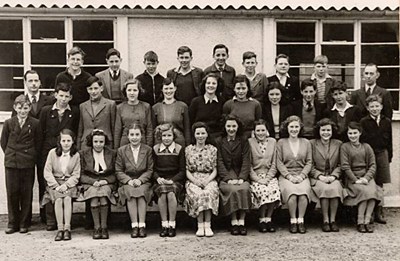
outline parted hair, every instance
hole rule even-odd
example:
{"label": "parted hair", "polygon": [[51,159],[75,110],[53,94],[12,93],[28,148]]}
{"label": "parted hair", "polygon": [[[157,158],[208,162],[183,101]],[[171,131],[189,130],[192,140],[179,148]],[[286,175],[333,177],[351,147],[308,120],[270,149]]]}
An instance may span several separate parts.
{"label": "parted hair", "polygon": [[369,105],[369,103],[374,102],[375,102],[375,101],[380,103],[381,105],[382,103],[382,97],[378,96],[380,95],[373,94],[369,96],[366,99],[366,104]]}
{"label": "parted hair", "polygon": [[86,145],[91,148],[93,147],[93,137],[96,136],[101,136],[105,137],[105,145],[107,145],[109,144],[109,140],[107,136],[103,130],[99,129],[94,129],[86,138]]}
{"label": "parted hair", "polygon": [[144,91],[141,85],[141,82],[139,80],[135,79],[131,79],[127,81],[126,81],[123,86],[122,92],[125,97],[127,97],[127,93],[126,91],[129,85],[137,85],[139,92],[139,98],[141,93],[142,94]]}
{"label": "parted hair", "polygon": [[154,132],[157,139],[161,141],[162,139],[162,133],[166,131],[172,131],[173,135],[173,139],[175,140],[178,134],[176,128],[172,125],[174,124],[169,123],[165,123],[157,126]]}
{"label": "parted hair", "polygon": [[363,131],[361,124],[357,122],[353,121],[351,121],[348,125],[347,129],[357,129],[361,134]]}
{"label": "parted hair", "polygon": [[31,103],[29,99],[26,95],[22,94],[21,94],[15,98],[13,105],[15,106],[19,104],[22,106],[25,104],[28,104],[26,105],[31,106]]}
{"label": "parted hair", "polygon": [[59,158],[62,154],[62,147],[60,141],[61,143],[61,135],[68,135],[72,138],[73,142],[73,143],[70,150],[70,156],[71,156],[75,155],[78,151],[76,144],[76,136],[72,130],[68,129],[63,129],[62,131],[61,129],[59,136],[58,134],[57,141],[56,154]]}
{"label": "parted hair", "polygon": [[81,54],[83,60],[86,54],[80,47],[76,46],[75,46],[69,50],[67,54],[68,58],[69,57],[76,54]]}
{"label": "parted hair", "polygon": [[128,126],[128,133],[129,135],[129,131],[133,129],[141,130],[140,131],[142,135],[145,133],[144,130],[143,125],[141,124],[137,121],[136,121],[132,123]]}

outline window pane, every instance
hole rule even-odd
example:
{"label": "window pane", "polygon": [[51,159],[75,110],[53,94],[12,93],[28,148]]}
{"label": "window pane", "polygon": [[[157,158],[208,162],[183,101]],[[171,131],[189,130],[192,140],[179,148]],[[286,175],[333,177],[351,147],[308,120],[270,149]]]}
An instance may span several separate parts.
{"label": "window pane", "polygon": [[362,54],[361,62],[365,64],[370,63],[374,63],[380,65],[399,65],[399,46],[395,45],[387,45],[383,46],[371,45],[373,46],[370,45],[366,46],[362,46],[361,50]]}
{"label": "window pane", "polygon": [[11,111],[13,106],[14,101],[17,96],[24,93],[23,91],[19,92],[13,92],[5,91],[1,91],[0,94],[0,111]]}
{"label": "window pane", "polygon": [[361,35],[362,42],[368,43],[371,42],[398,42],[399,40],[399,24],[397,23],[363,23],[362,26],[362,37]]}
{"label": "window pane", "polygon": [[16,77],[23,77],[23,68],[10,68],[0,67],[0,89],[23,89],[24,87],[22,78],[20,79],[13,79]]}
{"label": "window pane", "polygon": [[86,53],[85,60],[85,64],[104,64],[106,63],[105,59],[105,55],[108,49],[112,48],[113,47],[113,43],[102,44],[98,43],[78,43],[80,44],[76,44]]}
{"label": "window pane", "polygon": [[36,44],[31,44],[32,59],[31,57],[32,64],[58,64],[62,65],[66,64],[66,45],[64,44],[38,44],[34,43]]}
{"label": "window pane", "polygon": [[109,21],[93,20],[90,21],[86,20],[81,20],[77,21],[73,21],[73,39],[76,40],[113,40],[113,21]]}
{"label": "window pane", "polygon": [[84,67],[84,69],[85,71],[90,73],[90,74],[94,75],[98,72],[99,72],[108,68],[108,66],[103,66],[105,67]]}
{"label": "window pane", "polygon": [[0,43],[0,64],[23,64],[23,45],[18,43]]}
{"label": "window pane", "polygon": [[334,24],[328,23],[330,24],[323,24],[323,41],[353,41],[353,31],[354,27],[353,24]]}
{"label": "window pane", "polygon": [[[337,80],[345,82],[349,90],[350,89],[354,89],[354,68],[331,68],[334,66],[341,66],[338,64],[331,64],[330,62],[330,66],[329,73],[330,75]],[[354,66],[354,64],[345,64],[348,66]]]}
{"label": "window pane", "polygon": [[303,63],[313,63],[314,56],[315,52],[315,48],[314,45],[278,45],[277,48],[277,54],[283,53],[284,54],[288,55],[290,58],[290,64],[293,65],[299,65]]}
{"label": "window pane", "polygon": [[0,18],[0,29],[1,27],[0,34],[0,40],[22,40],[22,21],[20,20],[1,20]]}
{"label": "window pane", "polygon": [[346,64],[348,63],[353,64],[354,62],[354,46],[348,46],[334,45],[336,46],[330,45],[326,45],[322,46],[322,54],[326,55],[329,59],[329,63],[332,64],[334,63],[339,64]]}
{"label": "window pane", "polygon": [[36,70],[38,72],[41,82],[42,86],[40,87],[43,89],[54,89],[55,77],[56,79],[57,74],[65,70],[66,68],[67,67],[53,68],[33,67],[32,69]]}
{"label": "window pane", "polygon": [[48,38],[65,39],[64,26],[64,21],[45,21],[31,20],[32,39],[43,39]]}
{"label": "window pane", "polygon": [[380,86],[384,88],[394,88],[398,89],[399,87],[399,75],[400,73],[399,68],[379,68],[380,77],[378,78],[377,83]]}
{"label": "window pane", "polygon": [[399,110],[399,91],[390,91],[390,92],[392,96],[392,100],[393,110]]}
{"label": "window pane", "polygon": [[296,23],[278,22],[277,25],[277,42],[314,42],[315,40],[315,23]]}

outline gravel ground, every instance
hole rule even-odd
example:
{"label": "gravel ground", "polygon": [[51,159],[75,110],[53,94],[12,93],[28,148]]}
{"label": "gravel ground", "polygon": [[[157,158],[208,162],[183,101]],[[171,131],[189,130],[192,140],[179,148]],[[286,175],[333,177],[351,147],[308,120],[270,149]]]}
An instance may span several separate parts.
{"label": "gravel ground", "polygon": [[[278,225],[278,232],[262,234],[257,231],[256,225],[250,226],[248,236],[231,236],[226,228],[227,219],[219,218],[213,224],[216,235],[211,238],[198,238],[194,235],[195,231],[194,222],[183,213],[178,216],[178,235],[174,238],[162,238],[158,237],[159,227],[159,218],[157,214],[149,214],[148,221],[148,237],[143,239],[131,239],[129,235],[128,221],[125,215],[121,214],[113,217],[109,240],[92,240],[90,231],[85,230],[82,226],[84,216],[74,214],[72,240],[58,242],[54,241],[55,232],[45,231],[44,225],[40,224],[38,216],[34,216],[33,225],[27,234],[19,234],[7,235],[3,232],[0,233],[0,260],[55,260],[158,260],[331,260],[374,260],[400,260],[400,209],[385,210],[389,225],[375,225],[375,232],[371,234],[361,234],[356,231],[354,225],[340,223],[340,233],[323,233],[320,228],[318,215],[312,219],[313,225],[308,225],[308,231],[305,235],[295,234],[289,234],[287,226],[287,216]],[[0,219],[0,229],[5,230],[7,217],[3,215]],[[255,214],[250,216],[247,224],[256,224]]]}

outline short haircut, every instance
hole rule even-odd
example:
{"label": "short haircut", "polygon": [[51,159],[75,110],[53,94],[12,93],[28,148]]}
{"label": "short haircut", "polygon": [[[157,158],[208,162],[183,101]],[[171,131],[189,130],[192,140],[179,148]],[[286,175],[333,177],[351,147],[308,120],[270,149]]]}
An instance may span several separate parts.
{"label": "short haircut", "polygon": [[276,89],[280,90],[281,94],[283,94],[284,88],[284,87],[281,83],[276,81],[277,82],[270,82],[267,87],[267,96],[271,90]]}
{"label": "short haircut", "polygon": [[335,90],[338,90],[346,92],[347,90],[347,84],[344,82],[340,81],[336,81],[334,85],[332,86],[330,90],[330,91],[332,95]]}
{"label": "short haircut", "polygon": [[289,116],[287,119],[282,122],[280,128],[281,138],[285,138],[289,137],[288,129],[288,125],[292,122],[296,121],[299,122],[301,131],[300,129],[299,137],[302,136],[303,132],[303,128],[304,126],[300,118],[301,117],[299,117],[295,115],[291,115],[293,116]]}
{"label": "short haircut", "polygon": [[275,64],[277,64],[278,60],[281,58],[287,59],[288,63],[290,63],[289,56],[285,54],[278,54],[275,59]]}
{"label": "short haircut", "polygon": [[139,80],[135,79],[131,79],[129,80],[128,81],[124,83],[124,88],[123,86],[122,93],[123,93],[125,97],[127,97],[127,93],[126,91],[129,85],[136,85],[138,86],[139,94],[139,98],[141,93],[142,94],[144,91],[141,86],[141,82]]}
{"label": "short haircut", "polygon": [[[194,136],[196,129],[200,128],[204,128],[206,130],[207,134],[209,134],[209,128],[207,124],[203,122],[195,122],[192,126],[192,138],[193,144],[196,144],[195,135]],[[205,143],[208,144],[210,143],[210,136],[208,135],[208,136]]]}
{"label": "short haircut", "polygon": [[268,130],[268,126],[267,122],[264,119],[260,119],[255,121],[254,122],[253,130],[255,130],[255,129],[258,125],[262,125],[266,127],[267,133],[268,138],[270,135],[269,131]]}
{"label": "short haircut", "polygon": [[171,85],[169,84],[173,83],[173,80],[167,77],[165,78],[164,78],[162,83],[163,87],[165,85]]}
{"label": "short haircut", "polygon": [[369,103],[376,102],[380,102],[378,103],[383,104],[383,101],[381,96],[374,94],[371,95],[366,98],[366,103],[368,107]]}
{"label": "short haircut", "polygon": [[318,63],[323,64],[328,64],[328,57],[325,55],[319,55],[315,57],[313,61],[315,65],[316,64]]}
{"label": "short haircut", "polygon": [[350,129],[356,129],[360,132],[362,133],[363,131],[361,124],[357,122],[353,121],[351,121],[348,125],[347,130]]}
{"label": "short haircut", "polygon": [[373,63],[368,63],[368,65],[367,63],[365,67],[375,67],[377,72],[379,72],[379,69],[377,64]]}
{"label": "short haircut", "polygon": [[56,93],[60,92],[58,91],[71,92],[72,86],[70,83],[60,82],[61,83],[57,83],[57,85],[55,87],[55,93]]}
{"label": "short haircut", "polygon": [[132,123],[128,126],[128,134],[129,136],[129,131],[133,129],[136,129],[140,131],[143,136],[145,132],[144,131],[143,125],[140,122],[136,121]]}
{"label": "short haircut", "polygon": [[336,137],[337,132],[338,128],[337,129],[337,124],[330,119],[328,118],[324,118],[317,122],[314,128],[314,134],[316,139],[321,139],[320,132],[321,127],[328,125],[331,125],[332,129],[332,137]]}
{"label": "short haircut", "polygon": [[121,54],[120,53],[117,49],[113,48],[111,48],[107,51],[106,55],[106,59],[108,59],[112,56],[115,55],[119,58],[121,58]]}
{"label": "short haircut", "polygon": [[255,53],[251,51],[246,51],[248,52],[244,52],[242,58],[242,62],[245,62],[246,59],[257,58],[256,54]]}
{"label": "short haircut", "polygon": [[227,46],[223,44],[218,44],[214,46],[213,51],[213,55],[214,55],[217,49],[225,49],[227,54],[229,55],[229,50]]}
{"label": "short haircut", "polygon": [[175,140],[178,134],[178,133],[175,127],[170,123],[165,123],[157,126],[154,132],[155,132],[155,136],[158,140],[162,141],[162,133],[166,131],[172,131],[173,135],[173,139]]}
{"label": "short haircut", "polygon": [[81,54],[83,60],[86,54],[80,47],[76,46],[75,46],[69,50],[67,54],[68,57],[72,56],[76,54]]}
{"label": "short haircut", "polygon": [[61,143],[61,135],[68,135],[72,137],[73,142],[72,146],[70,150],[70,156],[71,156],[75,155],[78,151],[76,144],[76,136],[72,130],[68,129],[63,129],[62,131],[61,129],[59,136],[58,134],[57,141],[56,154],[59,158],[62,154],[62,147],[60,141]]}
{"label": "short haircut", "polygon": [[236,121],[236,122],[238,125],[238,129],[236,135],[236,137],[240,137],[242,134],[244,130],[243,129],[243,124],[239,117],[235,116],[231,114],[227,114],[229,115],[224,115],[222,121],[222,136],[225,137],[227,136],[226,127],[225,129],[226,122],[231,120],[232,121]]}
{"label": "short haircut", "polygon": [[233,85],[235,89],[235,85],[238,83],[245,83],[248,89],[246,96],[248,98],[253,96],[253,94],[251,90],[250,82],[249,79],[244,75],[241,74],[237,75],[234,79]]}
{"label": "short haircut", "polygon": [[145,53],[144,58],[144,62],[146,61],[155,62],[159,62],[158,57],[158,55],[153,51],[149,51]]}
{"label": "short haircut", "polygon": [[309,78],[307,79],[306,79],[303,81],[302,82],[300,88],[302,92],[306,87],[311,86],[312,86],[314,90],[317,90],[316,82],[312,80]]}
{"label": "short haircut", "polygon": [[102,83],[98,77],[94,76],[91,76],[87,79],[86,84],[86,88],[90,87],[93,83],[98,83],[99,86],[102,86]]}
{"label": "short haircut", "polygon": [[182,46],[178,48],[177,53],[178,56],[183,54],[187,52],[189,52],[190,56],[192,56],[192,50],[187,46]]}
{"label": "short haircut", "polygon": [[19,105],[23,106],[24,104],[28,104],[26,105],[31,106],[31,103],[29,99],[26,95],[22,94],[21,94],[19,95],[15,98],[13,105],[15,105],[13,106]]}
{"label": "short haircut", "polygon": [[[174,85],[176,89],[176,86],[172,79],[168,78],[164,78],[162,84],[162,88],[160,89],[163,90],[164,86],[169,86],[167,85],[173,84],[173,87]],[[163,100],[164,100],[165,96],[164,98],[164,94],[161,90],[160,96],[160,99]],[[176,96],[176,90],[174,96],[175,98]]]}
{"label": "short haircut", "polygon": [[34,70],[27,70],[24,75],[23,78],[26,82],[27,78],[27,75],[30,74],[37,74],[39,76],[38,72]]}
{"label": "short haircut", "polygon": [[212,73],[208,73],[202,80],[201,84],[200,85],[200,92],[203,96],[206,93],[205,86],[208,78],[214,78],[217,80],[217,84],[216,95],[219,96],[220,92],[221,94],[225,85],[223,78],[218,75],[219,74]]}
{"label": "short haircut", "polygon": [[109,142],[108,138],[106,134],[103,130],[99,129],[94,129],[86,138],[86,145],[91,148],[93,148],[93,137],[96,136],[101,136],[105,137],[105,145],[108,145],[109,143]]}

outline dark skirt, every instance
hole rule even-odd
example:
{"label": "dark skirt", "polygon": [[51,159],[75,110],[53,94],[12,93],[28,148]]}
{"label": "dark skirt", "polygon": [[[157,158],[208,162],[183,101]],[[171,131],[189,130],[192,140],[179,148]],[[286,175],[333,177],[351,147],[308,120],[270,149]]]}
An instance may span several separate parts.
{"label": "dark skirt", "polygon": [[113,185],[106,185],[98,187],[97,187],[90,185],[86,185],[86,184],[82,186],[83,189],[77,201],[86,201],[86,200],[94,198],[107,197],[111,204],[116,205],[116,199],[115,199],[113,191],[115,190],[115,186]]}
{"label": "dark skirt", "polygon": [[127,200],[131,199],[132,198],[137,198],[144,197],[147,204],[148,203],[149,203],[151,199],[152,194],[151,185],[150,183],[145,183],[138,187],[134,187],[126,184],[121,186],[118,190],[119,198],[119,202],[121,205],[125,205]]}
{"label": "dark skirt", "polygon": [[220,191],[220,213],[223,215],[229,215],[239,210],[247,210],[251,209],[252,203],[250,187],[250,184],[246,181],[239,185],[233,185],[226,183],[228,182],[221,181],[219,185]]}
{"label": "dark skirt", "polygon": [[180,183],[175,182],[172,184],[160,184],[156,183],[153,187],[154,196],[156,201],[157,201],[159,197],[161,197],[162,194],[166,194],[172,192],[175,194],[175,198],[176,197],[178,202],[182,202],[183,201],[182,194],[183,185]]}
{"label": "dark skirt", "polygon": [[382,187],[383,184],[391,182],[390,167],[388,155],[388,151],[386,150],[382,150],[384,151],[376,152],[375,155],[377,168],[376,171],[376,176],[375,178],[376,184]]}

